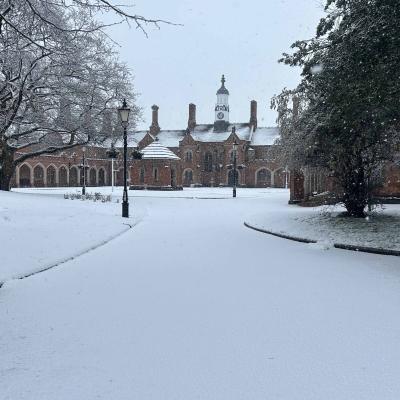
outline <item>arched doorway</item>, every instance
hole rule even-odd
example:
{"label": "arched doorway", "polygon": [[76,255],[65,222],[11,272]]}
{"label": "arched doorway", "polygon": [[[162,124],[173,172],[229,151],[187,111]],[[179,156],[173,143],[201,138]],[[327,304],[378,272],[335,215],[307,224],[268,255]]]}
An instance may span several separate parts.
{"label": "arched doorway", "polygon": [[183,180],[184,182],[182,183],[186,186],[190,186],[193,182],[193,171],[191,169],[187,169],[184,171]]}
{"label": "arched doorway", "polygon": [[270,187],[271,185],[271,172],[265,168],[261,168],[263,169],[258,170],[256,174],[256,186],[259,187]]}
{"label": "arched doorway", "polygon": [[42,166],[38,165],[34,167],[34,187],[44,187],[44,169]]}
{"label": "arched doorway", "polygon": [[70,169],[69,177],[70,181],[70,183],[69,181],[70,186],[78,186],[78,168],[74,166]]}
{"label": "arched doorway", "polygon": [[228,173],[228,186],[233,187],[234,185],[235,175],[236,177],[236,185],[240,184],[239,183],[239,174],[238,170],[234,171],[232,168]]}
{"label": "arched doorway", "polygon": [[46,175],[47,185],[49,187],[54,187],[57,185],[56,176],[56,170],[54,166],[50,165],[47,169],[47,177]]}
{"label": "arched doorway", "polygon": [[64,187],[68,186],[68,178],[67,169],[65,166],[61,166],[59,169],[59,186]]}
{"label": "arched doorway", "polygon": [[98,185],[101,186],[105,186],[105,170],[102,168],[100,168],[98,176]]}
{"label": "arched doorway", "polygon": [[89,174],[89,185],[92,186],[97,186],[97,176],[96,169],[92,168],[91,167]]}
{"label": "arched doorway", "polygon": [[31,185],[31,171],[29,167],[25,164],[21,166],[19,170],[19,187],[30,187]]}

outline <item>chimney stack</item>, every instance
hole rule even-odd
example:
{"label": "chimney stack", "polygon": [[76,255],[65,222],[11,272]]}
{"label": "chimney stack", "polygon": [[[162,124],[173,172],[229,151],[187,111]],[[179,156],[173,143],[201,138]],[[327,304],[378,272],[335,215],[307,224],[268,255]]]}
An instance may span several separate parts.
{"label": "chimney stack", "polygon": [[160,127],[158,121],[158,112],[159,108],[157,105],[153,105],[152,108],[152,123],[150,127],[150,134],[153,135],[157,135],[160,131]]}
{"label": "chimney stack", "polygon": [[188,125],[188,129],[191,131],[195,128],[196,124],[196,105],[192,103],[190,103],[189,106],[189,110]]}
{"label": "chimney stack", "polygon": [[257,128],[257,102],[254,100],[252,100],[250,104],[251,105],[250,114],[250,125],[254,127],[253,128],[255,131]]}

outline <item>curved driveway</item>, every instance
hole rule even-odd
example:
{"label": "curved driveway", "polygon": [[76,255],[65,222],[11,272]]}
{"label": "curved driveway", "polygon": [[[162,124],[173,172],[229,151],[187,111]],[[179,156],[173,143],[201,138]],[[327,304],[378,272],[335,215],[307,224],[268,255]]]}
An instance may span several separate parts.
{"label": "curved driveway", "polygon": [[141,198],[134,201],[135,211],[142,220],[134,229],[105,246],[53,270],[22,281],[11,281],[0,290],[0,398],[6,400],[105,400],[272,399],[299,400],[400,399],[400,267],[398,258],[320,249],[316,246],[294,243],[252,231],[242,225],[247,214],[269,208],[269,198],[204,200]]}

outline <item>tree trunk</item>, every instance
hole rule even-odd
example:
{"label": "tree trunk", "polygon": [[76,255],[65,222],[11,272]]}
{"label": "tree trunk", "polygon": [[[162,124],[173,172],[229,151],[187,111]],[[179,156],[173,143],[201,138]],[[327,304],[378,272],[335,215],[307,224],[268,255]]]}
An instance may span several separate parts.
{"label": "tree trunk", "polygon": [[[345,169],[344,175],[342,178],[342,185],[344,190],[343,201],[349,216],[359,218],[363,218],[366,216],[365,209],[368,203],[370,196],[370,189],[361,156],[357,156],[357,161],[352,166],[352,168]],[[351,163],[347,164],[351,166]]]}
{"label": "tree trunk", "polygon": [[14,151],[9,148],[8,146],[4,146],[2,150],[1,156],[0,181],[0,190],[5,191],[10,191],[11,180],[15,171],[14,155]]}

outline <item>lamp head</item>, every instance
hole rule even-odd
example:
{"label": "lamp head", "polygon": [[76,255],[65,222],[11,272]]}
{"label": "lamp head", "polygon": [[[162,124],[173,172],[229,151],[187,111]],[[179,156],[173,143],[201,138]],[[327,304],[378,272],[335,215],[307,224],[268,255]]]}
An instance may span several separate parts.
{"label": "lamp head", "polygon": [[123,127],[127,127],[129,120],[130,111],[132,111],[128,107],[125,99],[124,98],[122,107],[118,109],[118,112],[121,123]]}

